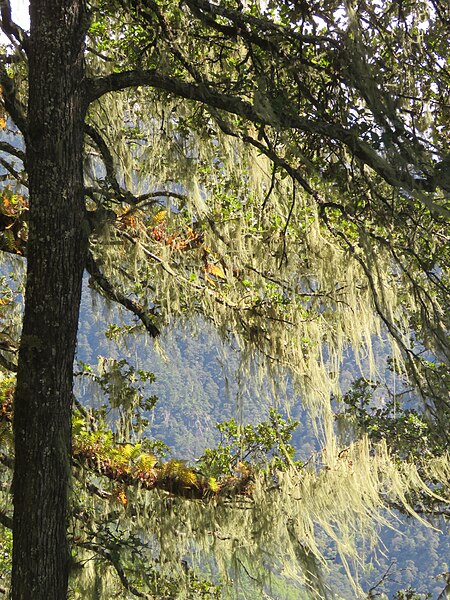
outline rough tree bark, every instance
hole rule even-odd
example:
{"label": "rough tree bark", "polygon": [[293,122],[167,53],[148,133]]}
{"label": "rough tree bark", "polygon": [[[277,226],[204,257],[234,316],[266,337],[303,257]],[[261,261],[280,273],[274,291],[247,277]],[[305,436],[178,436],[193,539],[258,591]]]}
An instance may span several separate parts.
{"label": "rough tree bark", "polygon": [[15,448],[14,497],[12,596],[13,600],[63,600],[67,594],[69,555],[67,536],[67,502],[70,471],[72,377],[83,269],[85,261],[87,240],[84,219],[82,160],[83,128],[85,107],[82,96],[85,9],[83,0],[30,0],[31,28],[29,50],[29,99],[26,144],[26,163],[29,176],[30,207],[25,310],[19,360],[14,413]]}

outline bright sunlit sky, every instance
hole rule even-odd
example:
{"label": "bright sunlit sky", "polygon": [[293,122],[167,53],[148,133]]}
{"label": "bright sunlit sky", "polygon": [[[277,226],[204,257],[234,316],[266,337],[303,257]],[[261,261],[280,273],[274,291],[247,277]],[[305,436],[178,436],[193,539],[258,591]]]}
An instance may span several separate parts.
{"label": "bright sunlit sky", "polygon": [[[28,10],[29,4],[29,0],[10,0],[12,11],[12,15],[13,21],[20,25],[20,26],[26,30],[29,30],[29,14]],[[419,24],[419,28],[424,29],[428,23],[426,20],[426,23]],[[373,0],[376,5],[377,1]]]}
{"label": "bright sunlit sky", "polygon": [[18,24],[23,28],[27,30],[29,29],[29,14],[28,10],[29,2],[28,0],[10,0],[12,11],[12,18],[14,22]]}
{"label": "bright sunlit sky", "polygon": [[[11,7],[12,11],[12,20],[26,30],[29,30],[30,19],[29,18],[29,0],[10,0]],[[6,36],[0,30],[0,43],[8,44],[8,40]]]}

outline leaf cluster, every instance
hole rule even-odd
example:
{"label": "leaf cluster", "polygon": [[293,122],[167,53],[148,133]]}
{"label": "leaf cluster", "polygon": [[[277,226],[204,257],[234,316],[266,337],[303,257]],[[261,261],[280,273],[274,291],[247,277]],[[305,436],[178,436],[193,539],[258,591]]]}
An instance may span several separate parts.
{"label": "leaf cluster", "polygon": [[196,460],[197,468],[203,473],[212,477],[226,477],[238,474],[243,474],[254,471],[259,472],[268,472],[272,469],[282,471],[291,466],[302,467],[301,461],[294,460],[295,450],[290,443],[292,433],[297,427],[299,422],[289,418],[285,421],[280,413],[273,409],[269,409],[269,420],[255,425],[239,425],[234,419],[215,425],[221,434],[221,439],[216,448],[206,449],[203,455]]}
{"label": "leaf cluster", "polygon": [[373,442],[386,441],[392,453],[401,460],[419,460],[423,458],[434,456],[441,456],[446,450],[442,437],[437,434],[435,425],[431,419],[413,407],[405,407],[401,402],[401,398],[396,396],[385,398],[381,401],[375,397],[380,384],[361,378],[354,382],[351,389],[341,397],[344,410],[337,415],[338,419],[344,416],[350,419],[360,434],[365,432]]}

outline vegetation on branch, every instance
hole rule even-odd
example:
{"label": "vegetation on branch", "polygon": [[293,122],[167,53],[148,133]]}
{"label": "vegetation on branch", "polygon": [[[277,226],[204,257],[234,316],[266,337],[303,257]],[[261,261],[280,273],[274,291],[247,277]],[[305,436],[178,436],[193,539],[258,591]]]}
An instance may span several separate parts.
{"label": "vegetation on branch", "polygon": [[[335,449],[333,456],[326,449],[305,464],[294,460],[294,449],[290,444],[291,436],[298,422],[287,420],[271,409],[269,421],[256,425],[238,426],[234,420],[217,425],[223,437],[217,448],[207,449],[193,466],[183,460],[163,458],[167,449],[145,437],[133,443],[121,441],[121,431],[108,428],[105,421],[106,414],[104,405],[98,412],[81,408],[74,413],[72,454],[74,495],[71,512],[72,549],[74,563],[73,598],[82,598],[93,586],[104,594],[120,586],[134,596],[143,597],[152,589],[156,597],[176,598],[181,585],[186,597],[218,598],[241,569],[258,575],[261,585],[269,585],[269,572],[259,571],[257,559],[260,552],[276,555],[277,544],[283,544],[287,555],[281,559],[297,584],[317,586],[326,594],[321,571],[326,570],[323,550],[311,536],[316,521],[331,536],[344,563],[357,561],[357,549],[353,547],[352,528],[368,528],[366,512],[380,505],[379,490],[401,511],[426,513],[425,506],[438,515],[448,489],[427,488],[426,482],[435,483],[449,478],[447,458],[423,461],[420,474],[412,461],[397,464],[382,447],[369,446],[366,441]],[[11,430],[14,377],[2,379],[1,448],[6,473],[11,467],[12,434]],[[109,385],[118,365],[111,363],[112,369],[95,378],[98,385],[117,399],[119,391]],[[197,560],[215,563],[208,582],[197,573]],[[130,394],[129,369],[121,362],[123,398]],[[358,505],[348,503],[364,480],[367,497]],[[104,583],[85,566],[94,558]],[[331,515],[339,519],[339,530],[327,529]],[[0,520],[5,527],[11,527],[11,518],[6,510]],[[302,565],[303,573],[293,570],[293,557]],[[346,520],[349,537],[342,539],[342,524]],[[3,580],[8,580],[7,561],[4,556]],[[10,506],[8,495],[3,495],[3,506]],[[143,399],[137,378],[135,392]],[[155,518],[158,525],[157,529],[147,527]],[[380,417],[379,429],[389,430]],[[161,563],[163,550],[167,554],[165,567]],[[141,373],[141,379],[154,379],[147,373]],[[225,588],[218,586],[217,572]],[[157,541],[151,538],[158,529]],[[376,480],[369,482],[365,479],[375,476]],[[351,406],[350,393],[346,402]]]}

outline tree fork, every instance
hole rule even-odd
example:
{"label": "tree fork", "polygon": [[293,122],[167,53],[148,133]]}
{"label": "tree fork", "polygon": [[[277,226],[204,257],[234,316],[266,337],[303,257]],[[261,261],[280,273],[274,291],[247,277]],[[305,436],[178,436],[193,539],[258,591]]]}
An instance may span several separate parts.
{"label": "tree fork", "polygon": [[30,0],[31,30],[28,49],[29,67],[29,93],[26,150],[30,203],[25,306],[14,406],[15,467],[13,482],[14,498],[12,592],[12,600],[62,600],[67,596],[69,553],[67,534],[67,502],[70,478],[71,424],[73,369],[82,281],[87,247],[87,233],[84,222],[83,176],[82,172],[83,126],[86,109],[82,91],[84,72],[83,56],[86,14],[83,0]]}

